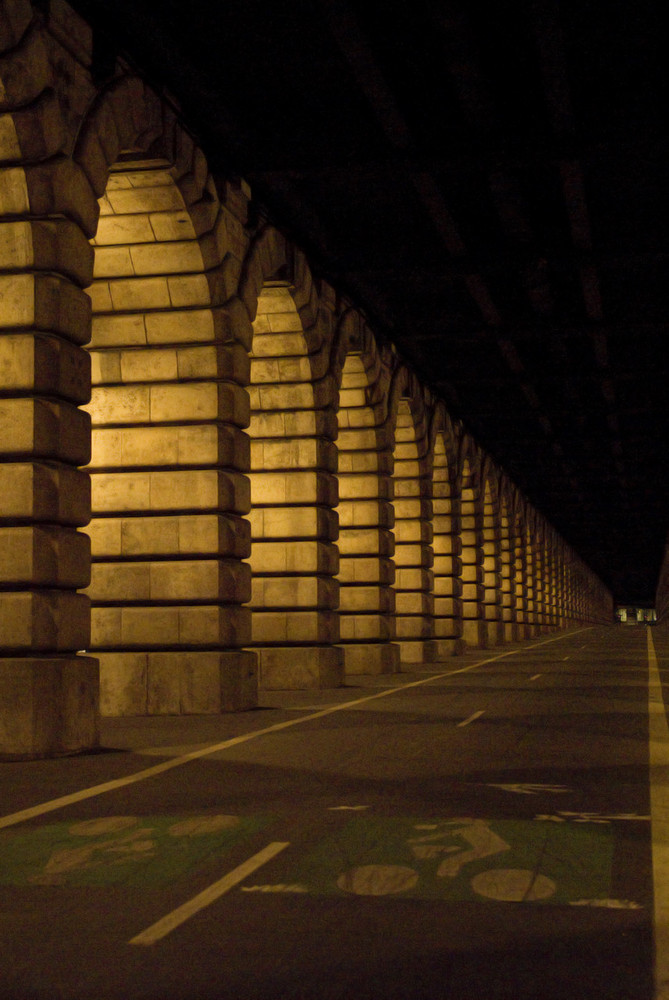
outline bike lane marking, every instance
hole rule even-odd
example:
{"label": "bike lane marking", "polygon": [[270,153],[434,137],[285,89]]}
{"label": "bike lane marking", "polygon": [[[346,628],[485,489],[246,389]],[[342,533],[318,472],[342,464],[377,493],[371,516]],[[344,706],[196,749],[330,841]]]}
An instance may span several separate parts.
{"label": "bike lane marking", "polygon": [[470,724],[480,717],[484,714],[484,710],[480,710],[473,713],[468,717],[457,724],[457,727],[464,727]]}
{"label": "bike lane marking", "polygon": [[649,675],[648,686],[649,742],[649,767],[653,888],[654,892],[655,1000],[668,1000],[669,996],[669,727],[667,720],[661,680],[651,628],[647,627],[647,648]]}
{"label": "bike lane marking", "polygon": [[220,742],[203,747],[126,776],[112,780],[0,817],[0,830],[106,793],[130,786],[191,762],[269,734],[275,733],[342,711],[453,676],[465,673],[512,655],[519,655],[543,645],[573,637],[581,632],[591,630],[590,626],[574,632],[549,638],[522,648],[516,648],[453,670],[446,671],[380,691],[354,700],[331,706],[317,712],[291,719]]}
{"label": "bike lane marking", "polygon": [[289,846],[289,842],[272,842],[261,850],[201,892],[163,917],[152,925],[131,939],[128,943],[134,945],[150,946],[160,940],[191,917],[214,902],[235,887],[246,878]]}

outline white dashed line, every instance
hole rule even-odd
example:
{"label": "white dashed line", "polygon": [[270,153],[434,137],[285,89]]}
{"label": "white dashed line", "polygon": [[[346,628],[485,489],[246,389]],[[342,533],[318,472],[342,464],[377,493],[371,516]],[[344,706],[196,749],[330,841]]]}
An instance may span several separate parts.
{"label": "white dashed line", "polygon": [[263,849],[203,891],[165,916],[145,930],[131,939],[128,943],[132,945],[150,946],[160,940],[195,914],[215,901],[289,846],[289,842],[272,842]]}
{"label": "white dashed line", "polygon": [[474,713],[470,716],[457,724],[457,727],[463,727],[468,725],[477,719],[484,714],[483,710]]}
{"label": "white dashed line", "polygon": [[[353,709],[391,695],[422,686],[454,676],[468,673],[480,667],[510,656],[521,656],[526,652],[543,645],[574,637],[574,632],[538,641],[528,646],[509,650],[458,668],[434,674],[419,680],[402,684],[346,702],[326,707],[317,711],[278,723],[190,751],[177,757],[126,776],[110,780],[0,817],[0,829],[4,829],[80,802],[144,781],[191,762],[248,742],[268,734],[273,734],[341,711]],[[581,632],[591,630],[589,626],[577,631]]]}

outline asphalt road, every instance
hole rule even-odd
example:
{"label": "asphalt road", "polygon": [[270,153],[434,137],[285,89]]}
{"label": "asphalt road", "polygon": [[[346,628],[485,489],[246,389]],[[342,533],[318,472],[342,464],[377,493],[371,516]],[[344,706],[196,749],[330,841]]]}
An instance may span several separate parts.
{"label": "asphalt road", "polygon": [[[646,628],[615,626],[546,637],[515,647],[475,653],[393,677],[370,677],[338,691],[267,693],[263,709],[228,717],[106,720],[103,752],[58,760],[0,764],[0,999],[38,1000],[415,1000],[649,1000],[656,995],[653,968],[669,969],[661,940],[654,960],[653,914],[664,888],[652,885],[653,829],[649,775],[649,663]],[[669,636],[653,628],[660,677],[669,679]],[[651,769],[655,786],[667,777],[662,761]]]}

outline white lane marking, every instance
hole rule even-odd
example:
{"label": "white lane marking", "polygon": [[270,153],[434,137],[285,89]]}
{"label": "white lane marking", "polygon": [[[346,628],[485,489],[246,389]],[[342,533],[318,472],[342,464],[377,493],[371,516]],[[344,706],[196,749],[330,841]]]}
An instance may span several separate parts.
{"label": "white lane marking", "polygon": [[530,681],[534,681],[538,679],[542,676],[540,673],[537,673],[530,678]]}
{"label": "white lane marking", "polygon": [[[511,655],[518,655],[545,644],[574,637],[576,631],[543,640],[526,647],[513,649],[459,668],[432,675],[347,702],[330,706],[317,712],[282,722],[214,744],[205,746],[124,777],[115,779],[0,817],[0,830],[106,793],[137,783],[193,761],[250,741],[264,735],[277,732],[341,711],[439,680],[468,672]],[[593,627],[584,627],[579,632],[588,630]]]}
{"label": "white lane marking", "polygon": [[328,807],[328,811],[361,811],[369,809],[371,807],[368,805],[338,805],[340,806]]}
{"label": "white lane marking", "polygon": [[289,842],[273,842],[204,890],[131,939],[128,944],[148,946],[156,943],[195,914],[212,903],[289,846]]}
{"label": "white lane marking", "polygon": [[571,792],[571,790],[568,786],[536,783],[511,783],[507,784],[489,783],[485,786],[495,788],[518,794],[531,795],[536,795],[545,792],[558,793],[556,794]]}
{"label": "white lane marking", "polygon": [[651,628],[646,628],[649,673],[648,692],[650,782],[652,862],[654,897],[655,985],[655,1000],[666,1000],[669,996],[669,767],[669,732],[661,682]]}
{"label": "white lane marking", "polygon": [[457,722],[457,727],[463,727],[468,725],[484,714],[483,709],[474,713],[464,720],[458,723]]}

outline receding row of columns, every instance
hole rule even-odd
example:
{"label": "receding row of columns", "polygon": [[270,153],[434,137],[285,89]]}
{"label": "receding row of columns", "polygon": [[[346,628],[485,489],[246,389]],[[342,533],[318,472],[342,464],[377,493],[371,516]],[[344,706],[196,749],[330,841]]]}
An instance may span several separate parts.
{"label": "receding row of columns", "polygon": [[95,746],[99,714],[207,714],[255,706],[259,687],[332,687],[354,674],[396,672],[403,663],[436,662],[469,646],[486,647],[585,621],[610,621],[612,609],[608,592],[399,357],[326,282],[315,280],[303,255],[270,225],[249,221],[249,190],[243,183],[211,179],[204,155],[170,106],[120,60],[104,85],[91,76],[92,32],[63,2],[33,6],[26,0],[0,3],[0,755],[55,754]]}

